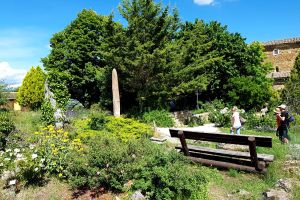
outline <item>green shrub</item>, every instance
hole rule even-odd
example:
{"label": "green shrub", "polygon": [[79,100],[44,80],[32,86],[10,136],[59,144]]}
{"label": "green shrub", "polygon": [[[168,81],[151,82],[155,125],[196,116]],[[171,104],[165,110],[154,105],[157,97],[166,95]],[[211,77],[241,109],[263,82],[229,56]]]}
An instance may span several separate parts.
{"label": "green shrub", "polygon": [[247,121],[245,125],[247,127],[251,129],[253,129],[263,131],[274,131],[276,126],[276,119],[273,113],[268,113],[264,116],[259,116],[254,113],[249,113],[244,115]]}
{"label": "green shrub", "polygon": [[172,127],[174,126],[174,122],[168,111],[164,110],[152,110],[154,111],[146,112],[144,113],[142,117],[142,121],[148,124],[153,125],[154,122],[158,127]]}
{"label": "green shrub", "polygon": [[108,120],[107,118],[107,114],[104,112],[97,112],[99,113],[94,113],[91,118],[90,124],[89,124],[91,129],[94,130],[100,130],[105,128],[105,125]]}
{"label": "green shrub", "polygon": [[190,127],[199,126],[203,125],[204,123],[203,119],[200,117],[198,117],[194,115],[193,115],[186,120],[186,124]]}
{"label": "green shrub", "polygon": [[38,66],[36,68],[32,67],[28,73],[26,75],[22,83],[22,85],[19,89],[17,96],[18,101],[22,106],[26,106],[32,109],[39,109],[44,100],[45,84],[46,76],[42,69]]}
{"label": "green shrub", "polygon": [[54,109],[53,109],[49,100],[44,100],[44,101],[41,107],[42,115],[42,121],[47,125],[53,124],[54,122]]}
{"label": "green shrub", "polygon": [[174,151],[170,151],[159,145],[153,143],[145,139],[137,140],[133,140],[124,144],[118,139],[98,137],[94,139],[88,144],[89,148],[85,156],[80,155],[70,156],[69,165],[67,169],[69,180],[72,187],[86,187],[93,188],[101,186],[111,190],[122,191],[133,191],[140,189],[145,196],[149,199],[207,199],[207,182],[200,170],[196,167],[190,166],[186,158]]}
{"label": "green shrub", "polygon": [[14,124],[12,120],[9,112],[1,111],[0,111],[0,149],[4,149],[6,144],[6,138],[14,129]]}
{"label": "green shrub", "polygon": [[105,125],[105,127],[110,136],[119,138],[123,141],[128,141],[132,139],[137,139],[146,136],[146,137],[151,136],[152,136],[153,132],[150,126],[146,124],[141,123],[138,121],[133,119],[120,117],[120,118],[111,117],[107,117],[108,121]]}

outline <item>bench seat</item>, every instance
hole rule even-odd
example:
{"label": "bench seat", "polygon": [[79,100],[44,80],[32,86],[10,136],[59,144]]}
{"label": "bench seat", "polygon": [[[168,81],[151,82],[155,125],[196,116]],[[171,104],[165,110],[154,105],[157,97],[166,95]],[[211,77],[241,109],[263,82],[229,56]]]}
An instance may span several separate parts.
{"label": "bench seat", "polygon": [[[218,167],[227,168],[234,168],[239,170],[252,171],[266,172],[266,168],[270,162],[274,161],[274,155],[264,154],[258,154],[256,151],[256,147],[263,147],[272,148],[272,137],[267,136],[245,135],[232,135],[221,133],[211,133],[192,131],[188,130],[174,129],[169,129],[171,137],[176,137],[180,139],[181,146],[174,147],[181,151],[192,160],[207,165],[211,166],[213,165]],[[187,145],[186,141],[187,139],[204,141],[222,143],[241,145],[249,146],[249,152],[233,151],[234,150],[217,149],[206,147],[199,146]]]}

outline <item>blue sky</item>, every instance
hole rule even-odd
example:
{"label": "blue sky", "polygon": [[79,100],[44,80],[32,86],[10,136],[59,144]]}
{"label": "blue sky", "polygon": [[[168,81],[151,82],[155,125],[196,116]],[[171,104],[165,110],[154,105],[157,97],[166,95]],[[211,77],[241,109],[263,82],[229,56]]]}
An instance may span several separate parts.
{"label": "blue sky", "polygon": [[[113,11],[115,14],[115,20],[124,24],[125,22],[119,14],[118,7],[120,0],[1,0],[0,25],[0,80],[4,80],[10,84],[20,84],[24,76],[31,66],[41,65],[40,59],[48,55],[50,50],[49,45],[49,40],[53,34],[64,29],[76,16],[84,8],[95,10],[99,14],[107,15]],[[163,4],[177,7],[182,21],[193,21],[197,18],[205,20],[207,22],[214,20],[218,21],[227,26],[230,32],[239,32],[245,38],[247,43],[255,41],[265,41],[295,37],[300,37],[300,1],[296,0],[195,0],[161,0]]]}

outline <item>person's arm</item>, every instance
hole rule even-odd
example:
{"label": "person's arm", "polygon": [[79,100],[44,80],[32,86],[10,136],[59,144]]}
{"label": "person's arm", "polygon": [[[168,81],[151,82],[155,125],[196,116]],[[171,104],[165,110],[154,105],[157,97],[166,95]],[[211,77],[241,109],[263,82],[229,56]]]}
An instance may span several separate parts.
{"label": "person's arm", "polygon": [[285,120],[285,116],[281,116],[281,114],[277,114],[282,122],[283,121]]}

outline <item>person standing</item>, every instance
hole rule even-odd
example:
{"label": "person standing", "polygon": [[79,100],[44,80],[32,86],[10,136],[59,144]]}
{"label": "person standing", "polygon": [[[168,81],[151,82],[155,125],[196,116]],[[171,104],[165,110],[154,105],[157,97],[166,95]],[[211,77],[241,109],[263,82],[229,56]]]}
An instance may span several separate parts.
{"label": "person standing", "polygon": [[240,120],[239,111],[238,113],[238,109],[235,105],[232,109],[231,123],[230,134],[234,134],[235,131],[237,135],[240,135],[241,124]]}
{"label": "person standing", "polygon": [[279,139],[280,139],[282,143],[287,144],[289,142],[288,139],[288,112],[286,110],[286,105],[283,104],[277,107],[279,108],[281,112],[280,114],[276,114],[280,117],[281,123],[280,121],[279,132]]}
{"label": "person standing", "polygon": [[[279,107],[278,107],[274,110],[274,114],[276,115],[276,136],[279,136],[279,130],[281,123],[281,116],[280,118],[281,112]],[[280,137],[279,139],[281,140]]]}

